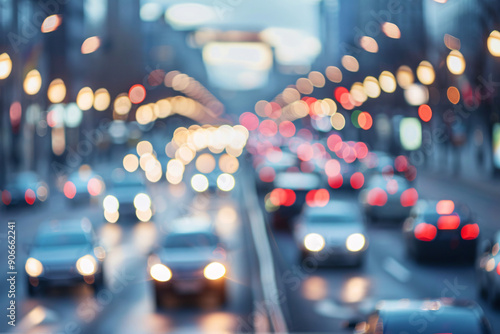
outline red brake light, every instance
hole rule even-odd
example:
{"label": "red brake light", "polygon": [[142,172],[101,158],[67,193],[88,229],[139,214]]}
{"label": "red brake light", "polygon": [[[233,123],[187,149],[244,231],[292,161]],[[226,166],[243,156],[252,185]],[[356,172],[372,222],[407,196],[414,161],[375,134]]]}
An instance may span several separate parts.
{"label": "red brake light", "polygon": [[476,239],[479,235],[479,226],[476,224],[468,224],[464,226],[463,226],[461,230],[461,235],[464,240],[471,240]]}
{"label": "red brake light", "polygon": [[317,190],[313,190],[309,191],[306,195],[306,204],[312,207],[322,207],[326,205],[330,199],[330,195],[327,189],[319,189]]}
{"label": "red brake light", "polygon": [[455,207],[454,202],[450,200],[442,200],[438,202],[436,206],[436,212],[441,215],[445,215],[450,214],[452,213]]}
{"label": "red brake light", "polygon": [[335,176],[331,177],[328,178],[328,182],[331,188],[336,189],[337,189],[341,187],[343,183],[343,178],[341,174],[340,173]]}
{"label": "red brake light", "polygon": [[364,182],[364,175],[360,172],[356,172],[351,176],[350,183],[353,189],[359,189],[363,186]]}
{"label": "red brake light", "polygon": [[415,227],[414,234],[417,239],[423,241],[431,241],[435,238],[437,234],[437,230],[435,226],[430,224],[424,223],[420,223]]}
{"label": "red brake light", "polygon": [[286,199],[282,204],[285,206],[291,206],[295,203],[296,197],[296,195],[294,191],[290,189],[286,189],[285,191],[286,195]]}
{"label": "red brake light", "polygon": [[11,196],[10,192],[6,190],[5,189],[2,193],[2,201],[5,205],[9,205],[10,204],[12,199]]}
{"label": "red brake light", "polygon": [[500,274],[500,262],[497,266],[497,267],[496,271],[499,276]]}
{"label": "red brake light", "polygon": [[408,166],[408,161],[406,157],[402,155],[399,156],[395,158],[395,167],[398,172],[404,172],[407,170]]}
{"label": "red brake light", "polygon": [[36,196],[35,192],[31,189],[27,189],[25,193],[25,200],[29,205],[33,205],[35,201],[36,197]]}
{"label": "red brake light", "polygon": [[76,191],[76,186],[71,181],[67,181],[64,185],[63,190],[64,194],[67,198],[72,199],[75,197],[77,190]]}
{"label": "red brake light", "polygon": [[415,205],[418,199],[418,193],[415,188],[411,188],[406,190],[401,194],[400,199],[401,205],[404,207],[410,207]]}
{"label": "red brake light", "polygon": [[367,201],[369,205],[374,206],[384,206],[387,202],[388,197],[386,192],[383,189],[379,188],[374,188],[369,191],[367,198]]}
{"label": "red brake light", "polygon": [[437,224],[439,230],[453,230],[458,228],[460,224],[460,217],[456,214],[452,215],[444,216],[439,217]]}
{"label": "red brake light", "polygon": [[261,168],[259,172],[259,177],[262,182],[266,182],[268,183],[273,182],[276,174],[273,168],[269,166],[264,166],[266,167]]}
{"label": "red brake light", "polygon": [[295,203],[296,197],[296,195],[294,191],[290,189],[286,189],[276,188],[270,193],[270,197],[269,198],[272,204],[276,206],[291,206]]}

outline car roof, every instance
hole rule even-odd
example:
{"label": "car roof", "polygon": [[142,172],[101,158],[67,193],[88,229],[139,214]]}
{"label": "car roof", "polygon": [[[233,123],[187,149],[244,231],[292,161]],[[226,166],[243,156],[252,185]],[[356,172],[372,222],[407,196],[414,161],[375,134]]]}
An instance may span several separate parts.
{"label": "car roof", "polygon": [[212,221],[209,216],[203,215],[191,215],[178,218],[170,222],[166,225],[167,231],[168,229],[168,234],[180,234],[201,233],[214,234],[214,226]]}
{"label": "car roof", "polygon": [[[418,214],[426,214],[428,215],[435,214],[437,218],[439,215],[436,208],[440,200],[429,200],[419,200],[416,205],[415,209]],[[465,204],[459,202],[451,201],[454,205],[453,213],[457,214],[461,217],[471,217],[471,211],[469,207]]]}
{"label": "car roof", "polygon": [[307,216],[318,216],[341,215],[348,214],[358,212],[361,210],[360,209],[356,202],[344,200],[338,200],[331,200],[324,206],[320,207],[318,206],[314,207],[306,206],[305,211]]}
{"label": "car roof", "polygon": [[320,187],[321,180],[318,174],[314,173],[292,172],[283,172],[276,175],[274,182],[275,187],[280,188],[292,189],[297,190],[307,190],[316,189]]}
{"label": "car roof", "polygon": [[384,187],[386,186],[388,181],[391,180],[395,180],[398,184],[399,185],[403,184],[405,185],[409,185],[409,183],[406,179],[401,176],[396,174],[390,177],[378,174],[376,174],[369,178],[368,182],[367,182],[369,186],[379,186],[383,185]]}

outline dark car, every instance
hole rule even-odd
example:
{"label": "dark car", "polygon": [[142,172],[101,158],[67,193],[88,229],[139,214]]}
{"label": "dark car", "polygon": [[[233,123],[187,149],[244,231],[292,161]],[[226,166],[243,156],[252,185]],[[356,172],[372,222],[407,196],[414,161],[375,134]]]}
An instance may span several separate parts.
{"label": "dark car", "polygon": [[25,267],[28,278],[28,293],[32,296],[44,287],[49,286],[65,286],[83,283],[92,285],[96,291],[103,285],[103,277],[102,262],[105,256],[105,250],[97,244],[96,238],[90,221],[85,218],[81,220],[64,220],[44,222],[39,226],[34,243],[29,252]]}
{"label": "dark car", "polygon": [[120,173],[114,173],[107,193],[103,200],[103,204],[104,214],[107,220],[114,223],[120,217],[136,217],[142,221],[148,221],[153,214],[152,202],[145,184],[143,177],[137,172],[131,173],[127,173],[120,171]]}
{"label": "dark car", "polygon": [[375,175],[368,180],[365,188],[360,194],[360,201],[364,208],[366,214],[372,222],[379,221],[396,221],[401,222],[408,217],[411,209],[416,203],[418,199],[418,192],[407,180],[400,176],[396,175],[391,176]]}
{"label": "dark car", "polygon": [[500,231],[483,241],[481,253],[477,262],[477,269],[479,289],[480,295],[487,300],[494,307],[500,308]]}
{"label": "dark car", "polygon": [[482,310],[477,304],[471,301],[457,301],[450,299],[428,300],[415,300],[401,299],[403,300],[385,301],[380,301],[366,321],[357,324],[354,333],[361,334],[433,334],[442,333],[465,334],[492,334],[491,327]]}
{"label": "dark car", "polygon": [[325,189],[320,189],[322,185],[320,174],[314,173],[291,172],[285,172],[277,174],[273,183],[274,188],[269,194],[267,198],[266,205],[267,209],[272,212],[272,224],[277,228],[286,229],[290,229],[292,220],[299,215],[306,201],[315,202],[320,201],[327,205],[329,198],[329,192]]}
{"label": "dark car", "polygon": [[[211,228],[186,228],[181,227],[168,233],[159,247],[148,258],[148,272],[154,283],[156,305],[161,307],[164,297],[171,295],[197,295],[208,291],[217,293],[221,302],[225,302],[226,294],[226,267],[225,263],[226,251],[219,238]],[[191,220],[184,220],[189,223],[197,224]]]}
{"label": "dark car", "polygon": [[457,204],[449,200],[434,201],[420,200],[412,210],[409,217],[405,222],[403,226],[403,232],[405,237],[408,254],[418,260],[431,258],[436,259],[442,259],[465,260],[471,262],[475,261],[477,244],[480,232],[480,228],[468,206],[461,204]]}
{"label": "dark car", "polygon": [[63,187],[63,192],[65,196],[71,204],[87,204],[91,202],[93,198],[97,198],[105,188],[101,177],[95,173],[90,168],[86,169],[79,168],[81,169],[68,175],[67,179]]}
{"label": "dark car", "polygon": [[40,180],[37,174],[33,172],[25,171],[27,172],[20,172],[8,178],[7,183],[4,190],[1,192],[2,202],[5,207],[12,207],[24,205],[33,205],[39,202],[44,202],[48,195],[48,187],[46,183]]}

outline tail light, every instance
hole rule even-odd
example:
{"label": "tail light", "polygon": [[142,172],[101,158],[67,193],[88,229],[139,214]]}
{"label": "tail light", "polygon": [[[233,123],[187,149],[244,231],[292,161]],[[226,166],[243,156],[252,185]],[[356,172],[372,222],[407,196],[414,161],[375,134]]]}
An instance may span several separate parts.
{"label": "tail light", "polygon": [[261,181],[264,182],[268,183],[273,182],[276,174],[273,168],[269,166],[264,166],[266,167],[261,168],[258,174]]}
{"label": "tail light", "polygon": [[286,200],[283,203],[284,206],[291,206],[295,203],[296,197],[296,195],[294,191],[290,189],[285,189],[286,196]]}
{"label": "tail light", "polygon": [[414,234],[417,239],[423,241],[433,241],[437,234],[437,229],[434,225],[425,223],[420,223],[415,227]]}
{"label": "tail light", "polygon": [[335,176],[331,177],[328,178],[328,182],[331,188],[336,189],[337,189],[341,187],[343,183],[343,178],[341,174],[340,173]]}
{"label": "tail light", "polygon": [[500,262],[497,266],[496,271],[499,276],[500,274]]}
{"label": "tail light", "polygon": [[2,193],[2,201],[5,205],[9,205],[11,202],[12,198],[10,192],[6,190],[5,189]]}
{"label": "tail light", "polygon": [[479,231],[479,226],[476,224],[468,224],[464,226],[463,226],[461,230],[461,235],[464,240],[471,240],[476,239],[479,235],[480,229]]}
{"label": "tail light", "polygon": [[436,212],[441,215],[445,215],[450,214],[454,211],[455,205],[453,201],[449,200],[440,200],[436,205]]}
{"label": "tail light", "polygon": [[443,230],[454,230],[458,228],[460,224],[460,217],[456,214],[452,215],[444,216],[439,217],[437,224],[438,225],[438,229]]}
{"label": "tail light", "polygon": [[405,207],[410,207],[415,205],[418,199],[418,193],[416,189],[414,188],[409,188],[402,193],[400,197],[400,201],[402,206]]}
{"label": "tail light", "polygon": [[36,196],[35,192],[31,189],[27,189],[25,193],[25,200],[29,205],[33,205],[35,201],[36,197]]}
{"label": "tail light", "polygon": [[76,196],[77,191],[76,187],[74,183],[70,181],[68,181],[64,184],[63,191],[64,194],[67,198],[72,199]]}
{"label": "tail light", "polygon": [[306,203],[311,207],[322,207],[326,205],[330,199],[330,195],[327,189],[319,189],[317,190],[313,190],[309,191],[306,195]]}
{"label": "tail light", "polygon": [[387,202],[388,197],[386,192],[383,189],[379,188],[373,188],[368,192],[367,199],[368,204],[372,206],[384,206]]}
{"label": "tail light", "polygon": [[396,156],[395,162],[394,162],[396,170],[399,172],[404,172],[407,170],[408,166],[408,161],[406,157],[401,155],[397,157]]}
{"label": "tail light", "polygon": [[296,199],[296,195],[294,191],[290,189],[285,189],[277,188],[272,191],[270,195],[270,199],[271,203],[275,206],[290,206],[294,204]]}
{"label": "tail light", "polygon": [[364,175],[360,172],[356,172],[351,176],[350,181],[351,187],[354,189],[360,189],[364,184]]}

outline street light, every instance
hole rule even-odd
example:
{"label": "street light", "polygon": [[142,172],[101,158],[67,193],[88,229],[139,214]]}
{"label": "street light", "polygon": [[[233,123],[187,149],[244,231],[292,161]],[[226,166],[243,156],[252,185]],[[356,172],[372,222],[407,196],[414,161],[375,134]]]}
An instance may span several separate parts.
{"label": "street light", "polygon": [[10,74],[12,69],[12,62],[10,56],[6,53],[4,53],[0,55],[0,80],[6,79]]}
{"label": "street light", "polygon": [[487,46],[489,51],[492,55],[496,57],[500,57],[500,32],[496,30],[493,30],[490,34],[487,40]]}
{"label": "street light", "polygon": [[54,79],[49,85],[47,93],[48,98],[51,103],[55,104],[60,103],[65,99],[66,95],[66,87],[63,80],[58,78],[59,79]]}
{"label": "street light", "polygon": [[466,67],[466,63],[463,55],[457,50],[452,50],[447,57],[446,61],[447,65],[448,68],[451,73],[457,75],[461,75],[464,71]]}
{"label": "street light", "polygon": [[435,78],[435,72],[433,67],[431,63],[427,61],[422,61],[419,65],[416,71],[417,75],[418,78],[421,83],[425,85],[430,85],[434,82]]}
{"label": "street light", "polygon": [[42,83],[42,79],[40,74],[38,70],[34,69],[33,69],[26,75],[23,86],[25,93],[29,95],[34,95],[38,93],[41,87]]}

